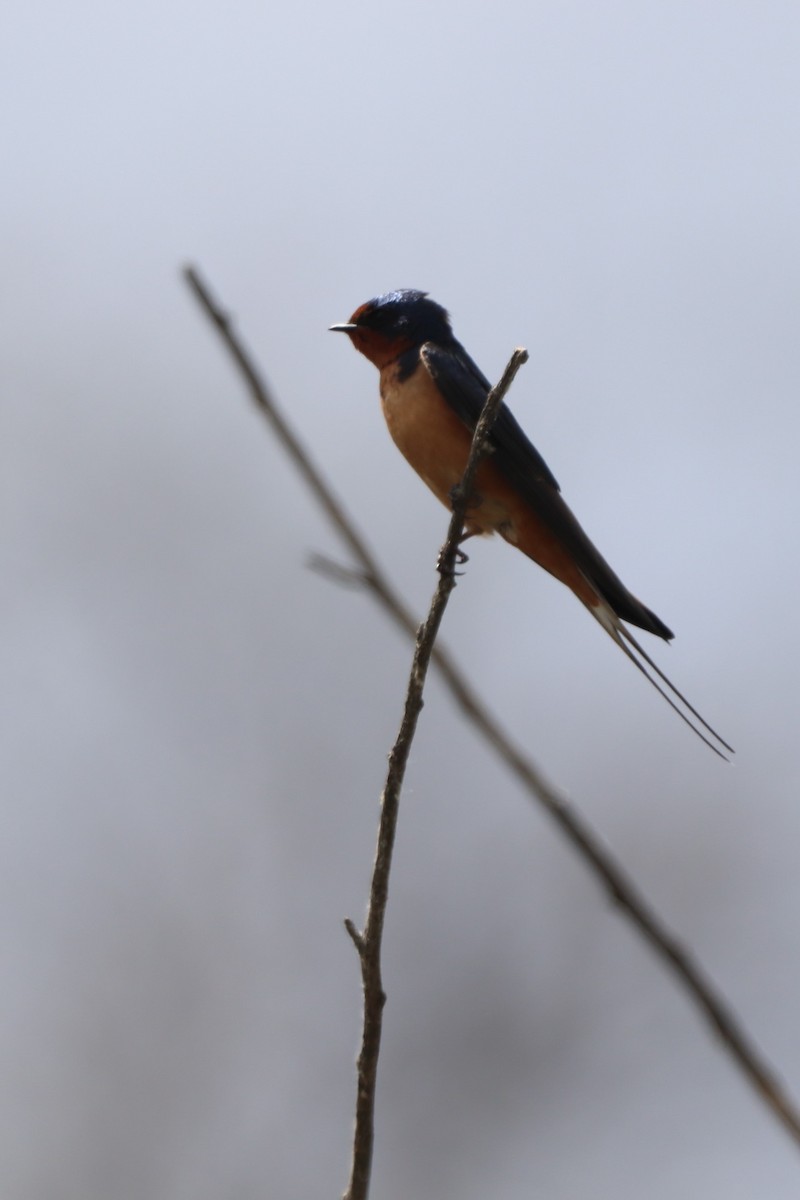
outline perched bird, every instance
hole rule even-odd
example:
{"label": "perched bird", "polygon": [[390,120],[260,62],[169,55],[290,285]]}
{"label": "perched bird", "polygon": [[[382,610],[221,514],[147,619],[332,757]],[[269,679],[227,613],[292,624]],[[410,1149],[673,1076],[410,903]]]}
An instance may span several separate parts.
{"label": "perched bird", "polygon": [[[497,533],[562,582],[579,598],[610,636],[697,735],[719,755],[730,748],[688,702],[638,644],[623,621],[670,641],[674,635],[664,622],[630,592],[599,553],[563,499],[557,481],[508,408],[502,405],[489,439],[489,452],[479,466],[463,536]],[[355,348],[379,369],[382,409],[391,435],[399,450],[437,497],[450,508],[452,490],[463,477],[474,429],[491,385],[453,334],[447,311],[421,291],[405,288],[379,296],[358,307],[348,321],[329,328],[348,334]],[[665,687],[647,672],[648,665]]]}

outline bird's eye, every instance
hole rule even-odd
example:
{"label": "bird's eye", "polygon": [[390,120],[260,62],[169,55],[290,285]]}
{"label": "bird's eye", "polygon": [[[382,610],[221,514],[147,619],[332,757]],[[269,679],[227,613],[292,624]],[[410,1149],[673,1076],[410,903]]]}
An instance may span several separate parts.
{"label": "bird's eye", "polygon": [[378,308],[367,314],[365,323],[372,329],[378,331],[383,331],[389,328],[395,323],[393,315],[384,308]]}

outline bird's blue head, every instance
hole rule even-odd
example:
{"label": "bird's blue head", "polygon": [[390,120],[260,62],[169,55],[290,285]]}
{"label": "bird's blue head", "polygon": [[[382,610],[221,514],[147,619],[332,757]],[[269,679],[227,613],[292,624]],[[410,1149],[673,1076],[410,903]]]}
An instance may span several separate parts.
{"label": "bird's blue head", "polygon": [[447,344],[453,337],[448,314],[444,308],[429,298],[426,292],[413,289],[402,289],[381,295],[363,304],[353,313],[348,322],[331,326],[331,330],[347,333],[357,349],[380,368],[406,351],[427,341]]}

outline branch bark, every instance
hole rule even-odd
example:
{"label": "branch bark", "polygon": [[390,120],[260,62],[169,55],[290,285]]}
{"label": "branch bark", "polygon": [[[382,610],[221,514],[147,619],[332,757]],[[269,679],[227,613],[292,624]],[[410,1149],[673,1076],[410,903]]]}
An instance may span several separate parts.
{"label": "branch bark", "polygon": [[455,564],[477,465],[485,450],[488,435],[500,405],[520,366],[529,358],[525,350],[516,349],[498,385],[490,392],[476,428],[463,480],[454,493],[452,514],[446,539],[439,556],[439,577],[428,615],[418,631],[399,732],[390,753],[388,771],[381,799],[381,812],[366,923],[361,934],[349,919],[345,924],[360,956],[363,988],[363,1017],[362,1040],[358,1061],[356,1113],[350,1181],[342,1200],[366,1200],[369,1190],[374,1140],[374,1109],[385,997],[382,984],[381,950],[392,857],[402,786],[418,719],[423,707],[423,691],[436,639],[449,598],[456,584]]}
{"label": "branch bark", "polygon": [[[513,741],[461,673],[448,651],[436,644],[430,656],[460,710],[540,806],[547,812],[602,886],[706,1018],[725,1049],[770,1113],[800,1146],[800,1111],[719,988],[711,979],[691,952],[679,941],[577,808],[555,787]],[[354,570],[319,557],[315,563],[321,570],[365,587],[409,636],[416,636],[417,624],[314,462],[279,411],[267,387],[223,310],[217,305],[195,268],[188,267],[183,274],[204,312],[214,324],[247,383],[253,399],[272,426],[282,444],[358,564]],[[350,922],[351,938],[356,933]]]}

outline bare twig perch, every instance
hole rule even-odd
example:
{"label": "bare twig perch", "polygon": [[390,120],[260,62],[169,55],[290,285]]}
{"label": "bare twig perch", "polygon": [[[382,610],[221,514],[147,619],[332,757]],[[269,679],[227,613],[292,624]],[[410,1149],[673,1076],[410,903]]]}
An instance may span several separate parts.
{"label": "bare twig perch", "polygon": [[[704,1014],[723,1045],[767,1107],[795,1141],[800,1143],[800,1112],[735,1015],[725,997],[651,907],[643,895],[583,817],[516,746],[459,671],[450,655],[440,646],[434,646],[432,659],[461,710],[533,797],[548,812],[605,889]],[[184,276],[206,314],[215,326],[248,384],[253,400],[269,421],[283,445],[359,565],[356,569],[343,568],[324,559],[317,561],[349,582],[357,582],[369,590],[411,638],[415,636],[417,623],[395,591],[369,548],[275,405],[267,387],[233,330],[225,313],[217,305],[195,269],[187,268]]]}
{"label": "bare twig perch", "polygon": [[374,1137],[374,1111],[377,1071],[385,1000],[381,975],[381,946],[400,794],[418,718],[423,706],[423,690],[436,638],[449,597],[455,585],[455,561],[464,526],[468,500],[479,461],[484,451],[487,437],[500,405],[519,368],[528,358],[526,350],[516,349],[498,385],[490,392],[474,434],[465,473],[453,500],[453,510],[446,540],[439,557],[439,579],[428,615],[417,635],[401,725],[389,757],[389,767],[381,799],[381,812],[367,917],[363,933],[358,933],[350,920],[345,924],[357,948],[361,964],[364,996],[362,1042],[358,1060],[358,1081],[351,1178],[343,1200],[366,1200],[369,1188]]}

